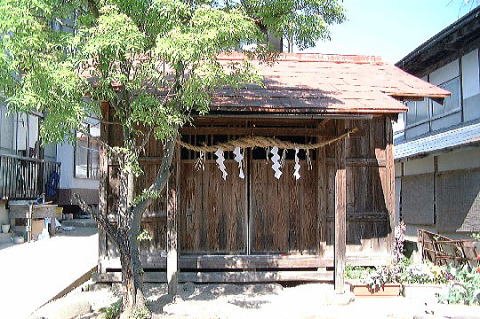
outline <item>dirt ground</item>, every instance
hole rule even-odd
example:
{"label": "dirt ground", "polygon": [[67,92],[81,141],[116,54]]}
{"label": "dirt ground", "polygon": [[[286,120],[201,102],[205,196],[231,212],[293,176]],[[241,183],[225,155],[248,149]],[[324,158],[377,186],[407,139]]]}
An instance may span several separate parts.
{"label": "dirt ground", "polygon": [[91,270],[98,262],[98,240],[96,228],[86,228],[82,227],[68,232],[59,232],[52,238],[20,244],[7,243],[0,247],[0,269],[2,274],[0,288],[0,318],[22,319],[28,316],[39,307],[46,303],[76,280]]}
{"label": "dirt ground", "polygon": [[[246,284],[242,285],[224,284],[195,285],[188,283],[179,286],[179,295],[173,300],[166,295],[167,289],[166,285],[146,285],[146,292],[148,299],[148,306],[152,311],[154,319],[167,318],[246,318],[250,319],[259,318],[361,318],[365,317],[372,318],[480,318],[480,307],[439,305],[432,301],[420,298],[410,299],[401,297],[387,298],[354,298],[349,294],[336,296],[331,285],[321,284],[304,284],[291,287],[284,287],[279,284]],[[70,318],[87,319],[102,318],[100,308],[105,307],[119,299],[118,287],[98,289],[98,285],[94,291],[84,291],[88,285],[84,285],[81,289],[77,289],[65,297],[45,306],[37,312],[33,318]]]}

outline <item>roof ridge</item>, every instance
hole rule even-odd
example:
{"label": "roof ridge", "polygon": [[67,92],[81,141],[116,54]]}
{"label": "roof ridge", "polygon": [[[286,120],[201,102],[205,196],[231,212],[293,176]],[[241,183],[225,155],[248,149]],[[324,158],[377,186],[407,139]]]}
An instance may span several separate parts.
{"label": "roof ridge", "polygon": [[[284,61],[307,62],[323,62],[342,63],[365,64],[370,64],[381,65],[385,64],[380,56],[366,55],[356,55],[348,54],[350,55],[338,54],[310,53],[303,52],[301,53],[280,53],[276,60],[277,61]],[[246,55],[242,53],[236,52],[230,53],[224,53],[218,56],[218,60],[240,60],[244,59]]]}

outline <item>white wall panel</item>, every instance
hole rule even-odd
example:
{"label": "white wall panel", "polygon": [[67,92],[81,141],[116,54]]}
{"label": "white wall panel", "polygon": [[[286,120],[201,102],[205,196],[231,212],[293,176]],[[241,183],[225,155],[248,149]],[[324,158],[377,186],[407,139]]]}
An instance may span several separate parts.
{"label": "white wall panel", "polygon": [[424,158],[411,160],[404,162],[404,175],[416,175],[430,173],[434,172],[434,158],[433,156],[429,156]]}
{"label": "white wall panel", "polygon": [[99,185],[98,180],[87,179],[77,178],[74,177],[74,149],[73,145],[67,143],[63,143],[58,145],[57,150],[57,161],[61,162],[61,169],[60,188],[63,189],[77,188],[90,189],[98,189]]}
{"label": "white wall panel", "polygon": [[439,155],[438,158],[438,171],[446,171],[464,169],[476,168],[480,168],[480,147],[468,150],[451,152]]}

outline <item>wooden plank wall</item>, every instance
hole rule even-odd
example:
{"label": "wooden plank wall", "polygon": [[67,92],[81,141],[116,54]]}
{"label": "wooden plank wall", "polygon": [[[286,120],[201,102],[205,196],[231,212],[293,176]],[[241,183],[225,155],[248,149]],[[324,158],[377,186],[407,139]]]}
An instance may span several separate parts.
{"label": "wooden plank wall", "polygon": [[[305,159],[301,161],[301,180],[295,181],[292,176],[294,162],[288,159],[283,169],[284,174],[278,182],[274,177],[270,162],[252,158],[245,162],[247,179],[243,180],[238,177],[237,163],[227,158],[225,162],[229,175],[225,182],[212,157],[206,161],[204,170],[195,171],[194,160],[182,160],[180,164],[180,196],[178,213],[180,255],[197,254],[315,254],[332,259],[334,238],[335,148],[334,144],[318,151],[311,170],[307,170]],[[391,243],[394,212],[393,179],[393,152],[391,146],[390,119],[384,117],[371,120],[343,120],[346,129],[358,127],[362,133],[349,138],[345,145],[347,186],[346,202],[347,208],[347,256],[378,256],[388,254]],[[141,226],[152,235],[152,240],[141,244],[142,255],[156,257],[165,255],[166,217],[166,200],[163,196],[149,210]],[[159,164],[162,148],[160,143],[151,141],[141,163],[145,173],[138,181],[139,188],[149,184],[153,179]],[[114,163],[108,163],[107,210],[112,211],[118,188]],[[329,120],[326,125],[316,122],[322,133],[332,136],[336,134],[336,120]],[[106,241],[106,255],[113,257],[118,256],[113,245]],[[109,133],[118,140],[119,132],[112,128]]]}
{"label": "wooden plank wall", "polygon": [[[393,167],[387,167],[388,157],[390,157],[393,165],[392,155],[387,155],[387,138],[388,118],[376,118],[372,120],[346,120],[346,129],[357,127],[363,133],[356,136],[352,136],[346,140],[347,205],[347,255],[378,254],[388,254],[391,243],[391,222],[394,215],[393,206],[394,197],[391,193],[393,189],[391,180]],[[327,251],[330,255],[334,239],[334,223],[335,155],[334,146],[326,147],[327,177],[327,218],[326,237]],[[394,151],[389,149],[390,154]]]}
{"label": "wooden plank wall", "polygon": [[284,173],[278,181],[274,176],[274,172],[271,166],[273,162],[264,160],[252,160],[251,171],[251,199],[250,216],[252,220],[251,227],[252,254],[287,253],[304,253],[317,254],[319,250],[319,239],[317,205],[317,171],[315,167],[308,171],[306,161],[301,161],[300,179],[296,180],[292,177],[294,162],[289,159],[281,169]]}
{"label": "wooden plank wall", "polygon": [[211,160],[206,161],[204,170],[195,170],[193,160],[182,161],[181,168],[182,174],[180,184],[181,191],[180,199],[179,232],[180,251],[185,254],[199,253],[204,254],[241,254],[246,252],[247,244],[245,240],[246,232],[246,204],[245,181],[238,177],[238,164],[232,160],[225,160],[228,174],[227,180],[223,180],[222,175],[215,162]]}

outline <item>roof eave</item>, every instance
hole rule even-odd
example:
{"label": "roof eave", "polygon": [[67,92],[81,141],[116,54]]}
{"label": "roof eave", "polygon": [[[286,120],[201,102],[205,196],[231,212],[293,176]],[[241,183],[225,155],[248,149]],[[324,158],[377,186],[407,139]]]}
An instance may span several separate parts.
{"label": "roof eave", "polygon": [[[448,38],[456,32],[467,26],[476,22],[480,16],[480,6],[479,6],[458,20],[448,26],[423,43],[400,60],[395,65],[398,67],[411,73],[414,68],[414,66],[418,61],[420,56],[437,47],[440,50],[445,51],[445,47],[443,41],[448,40]],[[474,29],[470,28],[466,34],[462,30],[462,39],[468,37],[468,34],[478,34],[478,28]],[[462,41],[457,39],[456,41]],[[455,41],[452,45],[456,43]]]}

